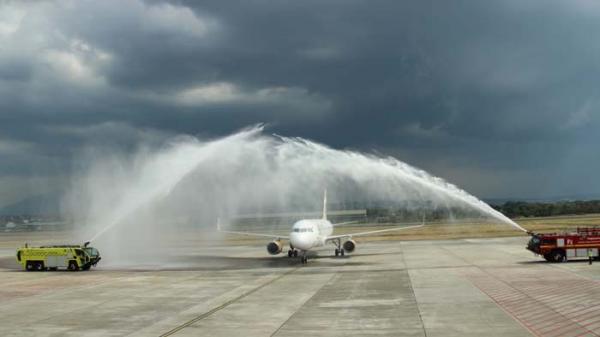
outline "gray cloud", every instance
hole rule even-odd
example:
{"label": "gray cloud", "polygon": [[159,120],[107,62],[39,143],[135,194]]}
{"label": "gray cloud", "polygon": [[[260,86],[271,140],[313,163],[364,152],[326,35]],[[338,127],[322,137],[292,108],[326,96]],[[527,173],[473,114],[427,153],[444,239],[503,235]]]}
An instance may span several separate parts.
{"label": "gray cloud", "polygon": [[270,123],[272,132],[311,138],[338,147],[382,151],[429,170],[483,196],[523,196],[600,192],[600,184],[591,183],[600,164],[594,152],[598,143],[600,50],[595,38],[600,29],[600,7],[589,1],[495,1],[491,2],[461,1],[305,1],[301,2],[235,1],[137,1],[85,2],[3,2],[0,6],[0,162],[0,183],[38,176],[59,176],[71,169],[74,156],[89,144],[131,147],[141,141],[159,142],[169,136],[181,133],[217,136],[257,122]]}

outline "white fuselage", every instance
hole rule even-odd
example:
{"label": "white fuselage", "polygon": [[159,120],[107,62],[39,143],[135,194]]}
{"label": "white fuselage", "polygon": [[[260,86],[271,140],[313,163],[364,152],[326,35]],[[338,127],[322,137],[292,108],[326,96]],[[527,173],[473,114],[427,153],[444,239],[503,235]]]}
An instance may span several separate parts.
{"label": "white fuselage", "polygon": [[333,227],[330,221],[323,219],[305,219],[296,222],[293,226],[290,235],[290,243],[292,247],[303,251],[307,251],[313,248],[323,246],[327,237],[331,235],[333,231]]}

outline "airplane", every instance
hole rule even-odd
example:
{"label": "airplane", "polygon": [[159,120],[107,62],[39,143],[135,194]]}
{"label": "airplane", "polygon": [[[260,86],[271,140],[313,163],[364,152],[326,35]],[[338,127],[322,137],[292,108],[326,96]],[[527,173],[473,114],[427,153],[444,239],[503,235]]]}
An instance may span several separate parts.
{"label": "airplane", "polygon": [[[334,226],[347,224],[355,222],[347,222],[332,224],[327,218],[327,193],[325,189],[323,200],[323,209],[322,218],[318,219],[303,219],[298,221],[293,224],[292,229],[288,236],[247,232],[221,230],[220,221],[217,219],[217,230],[223,233],[273,238],[273,240],[267,244],[267,250],[270,255],[279,255],[283,250],[284,246],[282,239],[289,240],[288,258],[300,256],[302,265],[308,262],[307,252],[316,248],[321,247],[328,243],[333,243],[336,247],[334,252],[336,256],[344,256],[346,252],[351,253],[356,249],[356,243],[352,237],[365,236],[380,233],[416,228],[424,226],[424,219],[422,225],[407,226],[389,229],[377,230],[348,234],[332,235]],[[343,244],[341,240],[345,240]]]}

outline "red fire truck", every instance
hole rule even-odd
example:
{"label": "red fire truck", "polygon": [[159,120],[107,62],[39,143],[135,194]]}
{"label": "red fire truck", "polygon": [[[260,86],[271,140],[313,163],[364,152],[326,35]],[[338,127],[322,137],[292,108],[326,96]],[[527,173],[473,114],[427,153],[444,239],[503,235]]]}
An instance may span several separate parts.
{"label": "red fire truck", "polygon": [[532,237],[527,245],[527,249],[539,255],[542,255],[547,261],[554,262],[562,262],[574,258],[588,258],[590,253],[597,260],[600,246],[600,227],[578,227],[576,232],[553,233],[543,234],[530,233]]}

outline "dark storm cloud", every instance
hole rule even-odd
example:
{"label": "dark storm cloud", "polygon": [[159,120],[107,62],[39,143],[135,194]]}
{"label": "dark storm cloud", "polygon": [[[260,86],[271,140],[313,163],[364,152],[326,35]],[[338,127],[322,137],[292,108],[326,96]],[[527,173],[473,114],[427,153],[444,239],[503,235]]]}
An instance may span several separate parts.
{"label": "dark storm cloud", "polygon": [[269,123],[273,132],[311,138],[336,146],[367,150],[376,149],[432,171],[476,193],[486,195],[528,195],[572,193],[584,187],[586,193],[599,192],[600,185],[587,183],[600,165],[594,149],[600,138],[597,134],[600,78],[599,47],[595,38],[600,31],[600,7],[592,1],[295,1],[189,1],[14,2],[0,4],[0,158],[4,164],[0,176],[10,179],[59,175],[69,170],[73,156],[87,144],[108,144],[130,147],[141,141],[157,141],[178,133],[220,135],[257,122]]}

